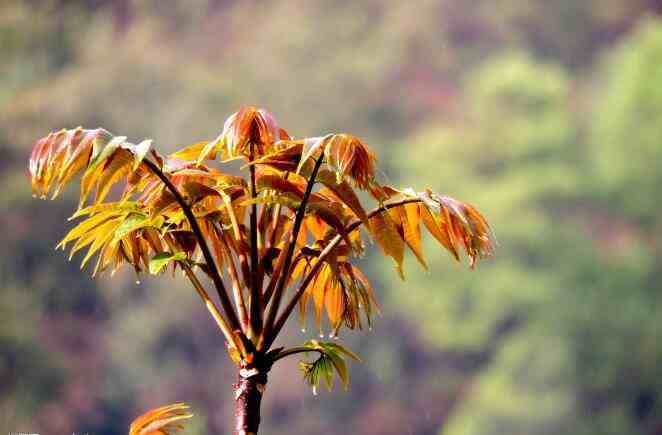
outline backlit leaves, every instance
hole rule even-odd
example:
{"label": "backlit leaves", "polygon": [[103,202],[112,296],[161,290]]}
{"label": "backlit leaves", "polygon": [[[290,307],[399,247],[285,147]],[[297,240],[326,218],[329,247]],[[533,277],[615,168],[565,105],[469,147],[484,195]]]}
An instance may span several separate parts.
{"label": "backlit leaves", "polygon": [[337,375],[345,389],[349,386],[349,377],[346,362],[346,357],[357,361],[361,361],[359,357],[338,343],[326,342],[322,342],[315,340],[310,340],[303,345],[303,348],[319,353],[319,355],[314,361],[301,361],[299,364],[300,369],[303,373],[304,379],[310,386],[316,390],[320,385],[323,380],[328,390],[332,389],[335,375]]}
{"label": "backlit leaves", "polygon": [[357,187],[365,190],[369,188],[370,184],[374,182],[376,158],[370,149],[359,139],[349,134],[337,134],[329,138],[324,152],[328,163],[331,167],[335,168],[338,175],[339,180],[346,177],[353,181]]}
{"label": "backlit leaves", "polygon": [[325,311],[333,335],[337,334],[341,326],[345,326],[350,329],[362,329],[363,325],[362,317],[364,317],[367,324],[371,326],[373,314],[377,311],[373,288],[365,276],[358,268],[347,261],[348,250],[340,249],[340,253],[324,264],[304,293],[299,301],[302,322],[304,322],[308,304],[312,303],[314,310],[316,324],[321,330],[322,316]]}
{"label": "backlit leaves", "polygon": [[130,424],[129,435],[173,435],[178,431],[183,429],[183,422],[194,416],[189,411],[189,406],[183,403],[176,403],[151,410],[138,417]]}
{"label": "backlit leaves", "polygon": [[[364,253],[364,235],[373,239],[387,257],[391,257],[401,278],[406,250],[410,250],[421,265],[428,269],[423,250],[423,232],[427,232],[458,261],[464,250],[472,268],[479,259],[489,256],[496,242],[486,219],[471,205],[430,191],[401,190],[376,182],[375,156],[365,143],[350,134],[333,134],[299,139],[290,137],[265,110],[246,106],[228,118],[216,140],[198,142],[164,157],[155,152],[149,139],[134,144],[103,129],[86,130],[79,128],[54,132],[36,142],[28,166],[34,195],[55,197],[75,176],[80,175],[79,209],[71,218],[77,222],[57,247],[70,247],[70,256],[83,251],[82,266],[94,263],[93,274],[108,270],[112,273],[127,263],[137,272],[161,273],[167,266],[183,269],[240,357],[250,359],[242,340],[253,340],[255,346],[268,341],[266,352],[290,314],[298,305],[303,322],[311,309],[320,330],[325,319],[334,336],[343,327],[360,330],[378,310],[373,287],[353,261]],[[317,360],[301,363],[307,382],[316,387],[322,378],[329,386],[335,372],[345,385],[348,379],[342,356],[353,356],[337,344],[309,342],[308,347],[322,355]],[[217,311],[195,274],[201,270],[211,276],[224,308]],[[246,319],[251,303],[248,296],[263,295],[265,303],[260,314],[268,325],[259,325],[252,331],[253,319]],[[235,159],[245,160],[241,176],[226,169],[225,162]],[[231,280],[232,299],[225,294],[223,280]],[[361,200],[359,190],[375,201],[371,207]],[[256,193],[251,192],[250,172],[255,174]],[[270,298],[291,298],[282,304],[270,302]],[[256,209],[253,228],[247,209]],[[274,337],[259,336],[261,326]],[[280,304],[285,310],[265,311]],[[226,328],[224,320],[235,320]],[[248,283],[258,283],[252,290]]]}

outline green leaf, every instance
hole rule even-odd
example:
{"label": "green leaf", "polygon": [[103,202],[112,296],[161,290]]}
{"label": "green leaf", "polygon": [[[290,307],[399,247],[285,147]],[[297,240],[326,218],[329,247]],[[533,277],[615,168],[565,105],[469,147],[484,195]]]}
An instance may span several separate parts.
{"label": "green leaf", "polygon": [[163,253],[157,254],[150,259],[149,266],[149,270],[150,274],[156,275],[171,261],[183,261],[187,258],[184,252],[173,253],[169,252],[165,252]]}
{"label": "green leaf", "polygon": [[317,388],[323,378],[328,389],[332,389],[334,372],[338,375],[345,389],[347,389],[349,384],[349,376],[345,358],[348,357],[360,362],[360,359],[358,356],[341,345],[337,343],[325,342],[320,342],[316,340],[311,340],[305,343],[303,347],[320,353],[320,355],[315,361],[301,361],[299,365],[304,374],[304,378],[311,387]]}
{"label": "green leaf", "polygon": [[149,218],[144,214],[136,212],[130,212],[119,227],[115,231],[115,239],[120,239],[127,234],[132,231],[145,222]]}

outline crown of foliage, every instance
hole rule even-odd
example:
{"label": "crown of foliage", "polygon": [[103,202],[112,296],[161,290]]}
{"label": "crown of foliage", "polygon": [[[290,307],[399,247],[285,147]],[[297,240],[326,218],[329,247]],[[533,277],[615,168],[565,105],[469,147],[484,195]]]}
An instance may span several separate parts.
{"label": "crown of foliage", "polygon": [[[113,272],[127,263],[138,273],[180,269],[187,276],[227,338],[230,355],[242,368],[255,365],[255,355],[270,355],[270,363],[289,352],[281,348],[267,352],[297,305],[303,322],[310,309],[320,329],[325,316],[334,336],[343,327],[355,329],[370,323],[376,308],[374,291],[367,277],[351,260],[364,254],[364,236],[371,237],[392,260],[401,278],[404,253],[407,247],[424,268],[428,267],[422,248],[422,227],[458,261],[463,250],[471,265],[492,252],[494,239],[487,221],[475,208],[461,201],[426,190],[399,189],[380,184],[375,177],[375,155],[360,139],[346,133],[299,139],[291,138],[268,111],[247,106],[229,117],[216,140],[199,142],[165,157],[153,149],[150,139],[134,144],[101,128],[90,130],[79,128],[51,133],[37,142],[28,163],[34,195],[56,197],[66,184],[81,172],[79,207],[72,217],[78,223],[57,246],[70,249],[70,256],[86,248],[81,268],[97,255],[91,273]],[[344,383],[346,376],[337,361],[349,352],[327,344],[309,342],[299,351],[318,351],[322,356],[316,363],[302,363],[306,379],[317,385],[319,367],[337,371]],[[210,276],[222,307],[218,308],[196,275],[199,270]],[[242,176],[225,170],[224,161],[242,159]],[[360,196],[373,199],[374,208],[368,212]]]}

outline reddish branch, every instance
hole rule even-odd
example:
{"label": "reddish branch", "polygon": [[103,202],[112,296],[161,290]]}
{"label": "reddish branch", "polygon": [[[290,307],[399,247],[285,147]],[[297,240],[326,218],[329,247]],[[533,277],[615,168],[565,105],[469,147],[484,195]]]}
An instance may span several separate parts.
{"label": "reddish branch", "polygon": [[261,346],[264,342],[265,338],[272,335],[272,331],[282,297],[285,286],[289,279],[290,269],[299,233],[306,211],[306,207],[314,186],[317,174],[325,157],[320,156],[316,162],[309,179],[301,202],[297,210],[294,223],[290,234],[286,253],[283,262],[282,268],[276,276],[271,280],[278,279],[277,284],[273,293],[273,297],[265,323],[265,327],[258,346],[258,350],[262,350]]}
{"label": "reddish branch", "polygon": [[[268,349],[278,335],[282,328],[294,309],[308,286],[319,270],[323,265],[325,260],[335,247],[344,238],[339,234],[334,237],[320,254],[317,260],[309,272],[304,278],[296,292],[293,296],[276,322],[268,337],[265,338],[263,349]],[[368,219],[375,215],[391,208],[401,206],[410,203],[417,203],[423,201],[418,198],[408,198],[383,205],[373,210],[368,215]],[[363,222],[358,219],[347,225],[345,232],[348,234],[357,229]]]}
{"label": "reddish branch", "polygon": [[[257,204],[253,201],[250,214],[250,255],[251,259],[250,274],[250,319],[253,335],[255,338],[261,333],[262,327],[262,305],[261,301],[262,293],[259,276],[259,258],[258,243]],[[255,199],[257,194],[256,189],[256,181],[255,166],[250,164],[250,191],[251,199]],[[251,144],[251,151],[250,160],[254,160],[253,153],[253,145]]]}
{"label": "reddish branch", "polygon": [[240,327],[237,317],[218,270],[215,262],[204,237],[197,221],[190,207],[177,189],[170,180],[156,164],[147,159],[142,160],[146,165],[165,185],[173,195],[183,211],[197,240],[209,270],[210,275],[215,286],[222,306],[230,326],[233,330],[241,328]]}

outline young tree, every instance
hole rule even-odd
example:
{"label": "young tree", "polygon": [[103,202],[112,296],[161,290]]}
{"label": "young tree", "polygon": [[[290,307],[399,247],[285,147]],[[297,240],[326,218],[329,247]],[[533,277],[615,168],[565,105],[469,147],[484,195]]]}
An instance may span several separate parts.
{"label": "young tree", "polygon": [[[337,338],[340,328],[359,329],[371,324],[376,305],[372,287],[364,274],[350,260],[364,254],[362,232],[367,233],[393,261],[401,278],[405,246],[409,247],[423,267],[428,267],[422,251],[421,226],[458,260],[463,247],[472,265],[492,252],[494,239],[487,221],[472,206],[431,191],[400,190],[379,183],[375,176],[375,156],[363,142],[348,133],[301,139],[291,138],[267,111],[246,106],[228,118],[221,134],[213,141],[199,142],[165,157],[154,151],[150,139],[134,144],[103,129],[87,130],[79,128],[51,133],[35,144],[29,166],[34,196],[46,197],[51,191],[53,199],[75,175],[82,172],[79,208],[71,218],[81,220],[57,246],[64,248],[71,243],[71,256],[87,247],[81,268],[97,255],[92,275],[108,270],[113,273],[125,262],[139,274],[146,270],[155,275],[169,268],[184,272],[226,339],[228,354],[238,367],[238,382],[233,386],[236,400],[235,434],[256,434],[260,420],[260,404],[270,368],[279,360],[297,354],[315,354],[316,358],[299,363],[305,380],[315,391],[322,380],[330,389],[335,375],[346,388],[349,380],[345,359],[359,358],[336,341],[310,340],[297,347],[274,346],[275,340],[298,306],[302,323],[310,307],[321,332],[324,315],[332,338]],[[214,160],[242,162],[243,177],[229,173],[212,164]],[[208,275],[219,300],[213,301],[199,275]],[[366,211],[357,191],[377,202],[374,210]],[[114,185],[122,185],[114,200],[108,199]]]}

